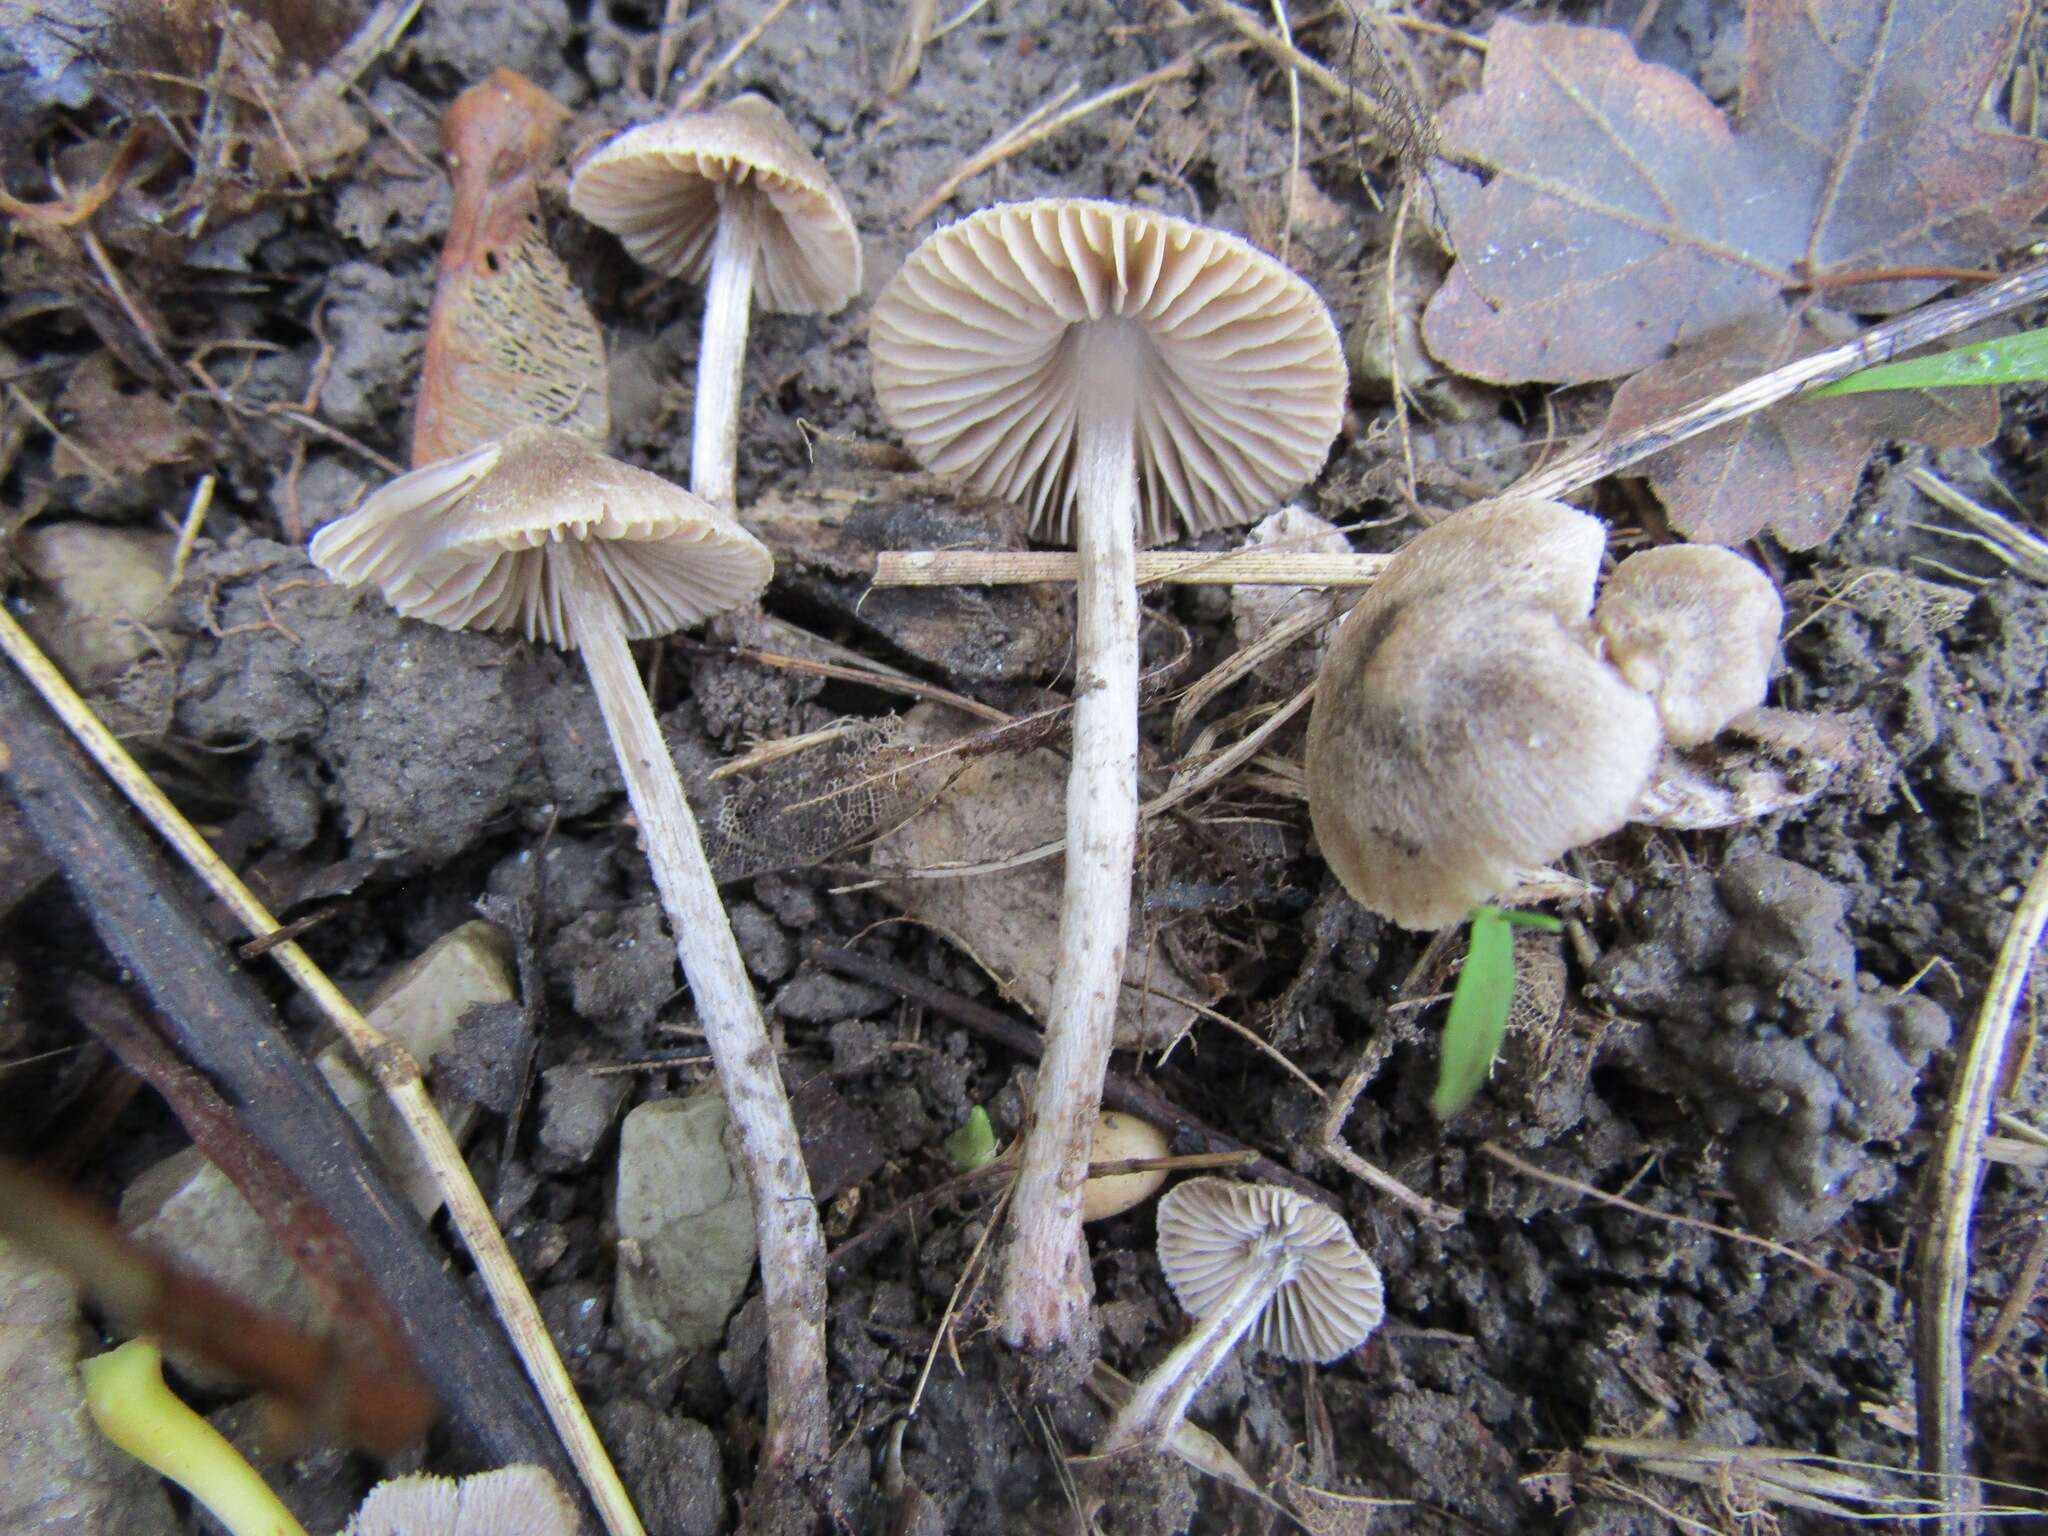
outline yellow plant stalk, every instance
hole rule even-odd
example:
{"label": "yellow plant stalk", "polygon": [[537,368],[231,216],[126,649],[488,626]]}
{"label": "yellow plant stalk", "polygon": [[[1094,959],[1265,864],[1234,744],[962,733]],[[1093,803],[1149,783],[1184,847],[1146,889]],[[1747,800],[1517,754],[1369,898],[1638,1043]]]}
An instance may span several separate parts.
{"label": "yellow plant stalk", "polygon": [[154,1343],[139,1339],[80,1363],[89,1411],[102,1434],[122,1450],[188,1491],[235,1536],[306,1536],[306,1532],[246,1459],[216,1430],[171,1392],[162,1378],[160,1353]]}

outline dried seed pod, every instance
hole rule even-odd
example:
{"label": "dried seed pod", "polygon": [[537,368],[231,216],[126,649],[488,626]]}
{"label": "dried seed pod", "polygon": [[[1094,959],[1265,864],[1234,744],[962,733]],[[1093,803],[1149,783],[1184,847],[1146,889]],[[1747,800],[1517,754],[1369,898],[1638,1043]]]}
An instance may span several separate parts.
{"label": "dried seed pod", "polygon": [[515,71],[501,69],[457,98],[442,122],[442,148],[451,168],[454,201],[428,330],[414,430],[413,463],[421,466],[466,453],[520,426],[555,426],[602,443],[610,431],[603,334],[567,272],[548,244],[540,222],[538,184],[553,158],[557,136],[568,114],[554,99]]}

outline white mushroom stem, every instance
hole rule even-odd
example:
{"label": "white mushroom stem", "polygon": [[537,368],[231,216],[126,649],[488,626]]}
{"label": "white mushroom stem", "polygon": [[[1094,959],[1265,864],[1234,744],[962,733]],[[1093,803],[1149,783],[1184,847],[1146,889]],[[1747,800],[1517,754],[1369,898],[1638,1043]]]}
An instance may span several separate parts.
{"label": "white mushroom stem", "polygon": [[579,542],[564,542],[549,549],[572,635],[591,677],[719,1078],[752,1189],[766,1311],[768,1414],[760,1468],[766,1477],[804,1476],[822,1469],[829,1453],[825,1344],[826,1252],[805,1164],[768,1033],[671,757],[631,657],[617,604],[590,552]]}
{"label": "white mushroom stem", "polygon": [[1048,1350],[1071,1337],[1086,1311],[1090,1288],[1081,1225],[1082,1188],[1113,1036],[1125,960],[1137,822],[1138,604],[1135,569],[1138,498],[1134,444],[1134,382],[1101,345],[1081,364],[1109,363],[1082,414],[1077,445],[1078,583],[1075,700],[1058,961],[1029,1129],[1023,1144],[1000,1302],[1000,1330],[1013,1347]]}
{"label": "white mushroom stem", "polygon": [[693,412],[691,489],[696,495],[730,510],[736,508],[736,459],[741,395],[759,237],[750,207],[753,192],[739,188],[726,197],[715,234],[705,295]]}
{"label": "white mushroom stem", "polygon": [[1096,1452],[1104,1456],[1139,1446],[1156,1446],[1166,1440],[1184,1419],[1189,1403],[1255,1324],[1282,1285],[1293,1276],[1301,1261],[1276,1237],[1269,1238],[1258,1251],[1246,1256],[1244,1273],[1173,1351],[1137,1386],[1113,1420]]}

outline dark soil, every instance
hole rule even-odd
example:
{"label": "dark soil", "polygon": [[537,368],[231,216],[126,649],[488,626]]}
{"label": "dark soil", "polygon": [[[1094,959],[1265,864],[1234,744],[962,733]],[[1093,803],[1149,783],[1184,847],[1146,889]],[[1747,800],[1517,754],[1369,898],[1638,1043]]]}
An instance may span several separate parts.
{"label": "dark soil", "polygon": [[[1587,1436],[1646,1436],[1797,1449],[1900,1468],[1913,1464],[1910,1258],[1921,1173],[1968,1021],[2048,820],[2048,597],[1966,544],[1930,537],[1906,451],[1872,465],[1849,527],[1812,555],[1762,551],[1787,593],[1787,639],[1771,702],[1853,724],[1861,758],[1809,809],[1721,834],[1626,831],[1569,861],[1600,893],[1575,905],[1561,1007],[1517,1031],[1487,1093],[1447,1124],[1428,1112],[1440,1010],[1410,1008],[1425,940],[1362,913],[1312,855],[1304,806],[1264,787],[1150,829],[1146,910],[1181,970],[1328,1090],[1368,1051],[1380,1064],[1343,1133],[1352,1148],[1466,1218],[1442,1233],[1352,1181],[1314,1145],[1322,1102],[1235,1035],[1205,1023],[1165,1061],[1119,1059],[1188,1112],[1333,1191],[1385,1274],[1389,1322],[1361,1353],[1317,1372],[1240,1354],[1197,1400],[1194,1416],[1256,1476],[1384,1499],[1374,1530],[1615,1533],[1748,1528],[1739,1497],[1577,1455]],[[367,141],[317,182],[259,187],[230,165],[200,239],[117,199],[95,227],[156,331],[146,339],[69,245],[12,232],[0,261],[5,375],[75,446],[12,409],[0,424],[0,516],[174,529],[199,474],[220,477],[201,542],[152,653],[98,696],[177,799],[286,916],[334,907],[306,943],[351,990],[366,986],[496,896],[531,905],[541,1007],[529,1100],[508,1153],[497,1116],[471,1142],[480,1177],[654,1532],[730,1530],[760,1424],[762,1327],[757,1296],[734,1316],[722,1348],[663,1361],[630,1358],[610,1318],[616,1112],[702,1084],[701,1065],[596,1079],[570,1069],[688,1053],[690,1016],[581,668],[550,651],[398,621],[375,595],[326,586],[298,546],[403,458],[447,195],[434,124],[453,94],[499,64],[522,69],[576,111],[571,146],[643,117],[658,3],[435,0],[350,99]],[[865,234],[868,293],[836,318],[755,317],[739,484],[783,566],[767,615],[1017,714],[1065,687],[1067,599],[1044,590],[862,595],[861,559],[876,547],[1016,541],[1014,526],[983,508],[954,536],[933,493],[896,490],[861,333],[868,303],[921,235],[904,216],[968,154],[1071,83],[1085,96],[1172,62],[1197,34],[1153,6],[998,0],[934,46],[898,100],[879,99],[902,8],[807,0],[765,30],[723,84],[774,96],[832,170]],[[977,1103],[1015,1134],[1032,1066],[934,1011],[825,969],[816,951],[850,944],[965,998],[1003,1007],[995,984],[935,934],[896,922],[852,853],[777,870],[750,844],[726,893],[750,967],[780,1031],[835,1244],[954,1174],[941,1144]],[[1291,145],[1286,75],[1240,51],[1089,118],[968,184],[940,216],[1055,191],[1145,202],[1279,245]],[[1058,1456],[1086,1452],[1105,1420],[1084,1390],[1038,1395],[991,1343],[973,1290],[901,1442],[901,1469],[950,1532],[1066,1529],[1074,1507]],[[863,1241],[833,1278],[834,1494],[852,1530],[884,1530],[915,1501],[882,1493],[885,1453],[990,1212],[984,1190]],[[47,1000],[66,969],[106,970],[65,891],[0,805],[0,1064],[0,1142],[22,1147],[77,1131],[101,1067]],[[615,450],[685,480],[698,295],[648,278],[563,207],[555,184],[550,231],[609,335]],[[751,743],[908,707],[910,700],[673,641],[649,656],[673,747],[708,815],[732,786],[708,771]],[[1389,223],[1362,184],[1393,185],[1336,102],[1303,86],[1303,186],[1287,253],[1350,330],[1378,289]],[[1603,390],[1545,400],[1440,380],[1413,438],[1425,500],[1455,505],[1513,478],[1545,438],[1595,421]],[[1139,1375],[1181,1334],[1143,1208],[1090,1229],[1103,1359]],[[1977,1465],[2018,1482],[2048,1483],[2048,1339],[2034,1310],[1971,1385]],[[1398,546],[1391,412],[1361,395],[1329,470],[1303,500],[1373,550]],[[1254,1502],[1174,1465],[1108,1487],[1107,1530],[1276,1530]],[[7,111],[6,184],[26,197],[50,159],[120,135],[119,89]],[[1973,1327],[2001,1304],[2039,1219],[2042,1175],[1997,1167],[1979,1198]],[[1962,490],[2040,505],[2039,396],[2018,390],[1996,445],[1936,464]],[[1648,50],[1725,95],[1741,32],[1729,6],[1666,6]],[[1152,599],[1161,634],[1188,632],[1184,685],[1233,649],[1226,593],[1186,588]],[[105,1192],[178,1140],[146,1095],[92,1142],[87,1178]],[[110,356],[125,397],[164,403],[175,434],[83,413],[72,381]],[[761,0],[694,6],[680,57],[699,70],[766,8]],[[1417,36],[1419,78],[1443,95],[1471,81],[1473,55]],[[824,486],[865,486],[873,505],[817,531],[796,529]],[[1657,1213],[1605,1206],[1489,1156],[1485,1143]],[[1617,528],[1644,526],[1649,498],[1610,486],[1597,505]],[[1285,670],[1229,691],[1204,719],[1276,697]],[[301,1471],[351,1494],[371,1469],[333,1457]],[[1698,1223],[1789,1242],[1835,1279]],[[1176,759],[1162,708],[1147,723],[1160,784]],[[1346,60],[1348,23],[1303,31],[1322,57]],[[163,361],[201,357],[232,407]],[[2030,1116],[2045,1094],[2034,1069],[2006,1103]],[[1835,1530],[1833,1517],[1775,1509],[1787,1530]],[[1439,19],[1483,31],[1491,8],[1449,5]]]}

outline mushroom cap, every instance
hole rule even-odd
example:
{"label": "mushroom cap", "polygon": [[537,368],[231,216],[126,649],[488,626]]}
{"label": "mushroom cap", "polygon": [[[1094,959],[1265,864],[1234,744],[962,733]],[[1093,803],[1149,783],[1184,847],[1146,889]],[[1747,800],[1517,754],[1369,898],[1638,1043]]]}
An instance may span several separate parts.
{"label": "mushroom cap", "polygon": [[921,462],[982,492],[1028,506],[1037,536],[1072,544],[1078,420],[1085,394],[1076,331],[1087,324],[1117,323],[1141,342],[1135,417],[1142,540],[1170,538],[1177,520],[1194,532],[1242,523],[1267,511],[1318,471],[1341,424],[1348,378],[1334,322],[1316,292],[1294,272],[1239,238],[1165,215],[1097,200],[1052,199],[993,207],[938,230],[914,251],[877,300],[868,322],[875,386],[882,411]]}
{"label": "mushroom cap", "polygon": [[1622,826],[1653,773],[1661,735],[1654,705],[1600,658],[1587,616],[1605,537],[1599,521],[1560,503],[1508,497],[1468,508],[1412,539],[1347,617],[1317,681],[1306,759],[1311,818],[1324,857],[1356,901],[1406,927],[1430,929],[1461,920],[1473,906],[1513,886],[1520,873]]}
{"label": "mushroom cap", "polygon": [[457,1480],[418,1474],[389,1480],[374,1487],[341,1536],[576,1536],[580,1523],[575,1507],[546,1472],[533,1465],[516,1465]]}
{"label": "mushroom cap", "polygon": [[1357,1348],[1378,1327],[1385,1313],[1379,1269],[1358,1245],[1345,1222],[1329,1207],[1285,1188],[1201,1176],[1180,1183],[1161,1198],[1158,1214],[1158,1252],[1164,1274],[1182,1306],[1194,1317],[1204,1317],[1244,1274],[1244,1267],[1278,1244],[1293,1268],[1252,1327],[1253,1347],[1293,1360],[1327,1363]]}
{"label": "mushroom cap", "polygon": [[756,218],[761,240],[754,275],[754,302],[764,309],[784,313],[833,313],[859,294],[863,279],[862,249],[852,216],[823,164],[804,145],[780,109],[765,98],[749,92],[709,111],[672,117],[626,131],[599,148],[579,166],[570,185],[570,205],[579,215],[615,234],[641,264],[674,278],[700,283],[708,274],[716,228],[727,204],[745,199]]}
{"label": "mushroom cap", "polygon": [[573,649],[553,552],[568,540],[581,541],[593,556],[619,602],[626,631],[634,639],[662,636],[752,599],[772,577],[772,556],[728,512],[646,471],[619,463],[579,436],[554,428],[526,427],[462,456],[418,468],[372,493],[354,512],[322,529],[310,544],[311,559],[332,579],[346,584],[375,583],[396,611],[449,628],[516,629],[530,638]]}
{"label": "mushroom cap", "polygon": [[1781,600],[1770,580],[1756,565],[1726,548],[1700,545],[1675,545],[1641,551],[1621,561],[1602,587],[1593,622],[1606,640],[1611,661],[1631,684],[1652,696],[1670,742],[1683,748],[1711,740],[1732,718],[1763,703],[1783,617]]}
{"label": "mushroom cap", "polygon": [[[1112,1111],[1099,1111],[1091,1137],[1090,1162],[1107,1162],[1166,1157],[1170,1146],[1164,1132],[1140,1118]],[[1105,1174],[1088,1177],[1082,1185],[1082,1223],[1090,1223],[1125,1212],[1152,1196],[1166,1180],[1166,1169],[1156,1169],[1119,1174]]]}

